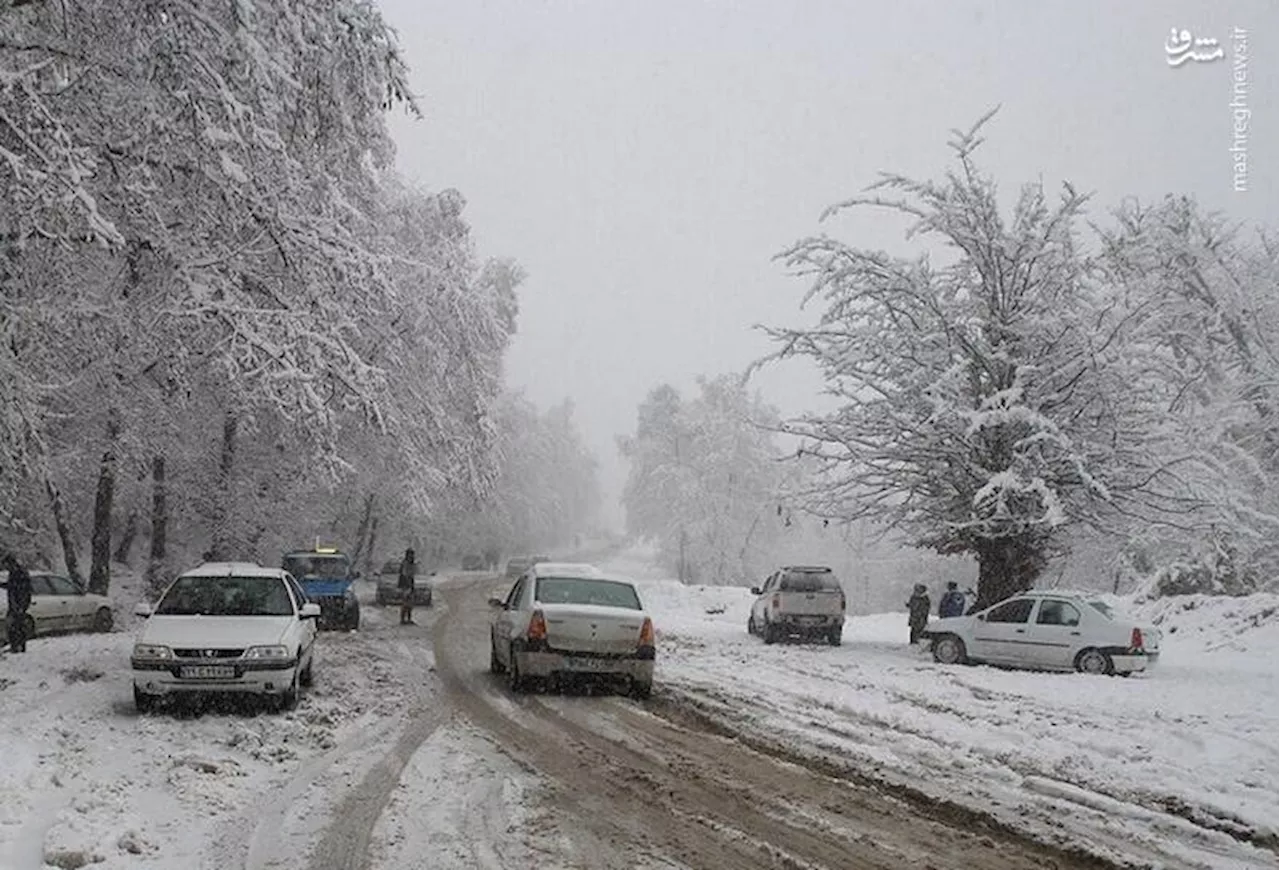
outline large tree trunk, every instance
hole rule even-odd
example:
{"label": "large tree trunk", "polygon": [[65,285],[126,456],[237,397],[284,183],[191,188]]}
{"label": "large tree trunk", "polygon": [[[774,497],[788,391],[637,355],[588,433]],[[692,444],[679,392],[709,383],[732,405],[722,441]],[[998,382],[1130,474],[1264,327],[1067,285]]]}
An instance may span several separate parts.
{"label": "large tree trunk", "polygon": [[229,411],[224,417],[223,435],[220,459],[212,544],[210,549],[212,561],[225,561],[235,556],[235,538],[232,527],[233,513],[231,509],[234,488],[233,479],[238,428],[238,417]]}
{"label": "large tree trunk", "polygon": [[353,567],[357,566],[361,555],[365,551],[366,539],[371,520],[374,502],[374,497],[371,493],[365,499],[361,519],[356,532],[356,539],[351,551],[351,562]]}
{"label": "large tree trunk", "polygon": [[377,542],[377,533],[378,517],[376,513],[373,513],[370,520],[370,526],[368,538],[368,547],[365,553],[365,576],[370,578],[374,569],[373,563],[375,550]]}
{"label": "large tree trunk", "polygon": [[107,594],[110,582],[111,536],[111,522],[116,466],[116,442],[119,432],[119,426],[113,411],[109,416],[107,426],[107,447],[102,456],[94,506],[94,518],[91,539],[91,563],[88,586],[89,592],[101,595]]}
{"label": "large tree trunk", "polygon": [[54,520],[56,530],[62,546],[65,566],[68,576],[80,585],[84,582],[78,566],[78,558],[74,541],[67,521],[65,506],[59,489],[47,475],[44,482]]}
{"label": "large tree trunk", "polygon": [[979,564],[977,598],[972,609],[980,610],[1014,595],[1029,590],[1047,563],[1042,542],[1013,537],[981,540],[975,546]]}
{"label": "large tree trunk", "polygon": [[145,577],[146,587],[154,594],[159,594],[167,579],[165,570],[167,523],[168,518],[165,459],[163,455],[156,455],[152,461],[152,482],[153,486],[152,499],[150,548]]}

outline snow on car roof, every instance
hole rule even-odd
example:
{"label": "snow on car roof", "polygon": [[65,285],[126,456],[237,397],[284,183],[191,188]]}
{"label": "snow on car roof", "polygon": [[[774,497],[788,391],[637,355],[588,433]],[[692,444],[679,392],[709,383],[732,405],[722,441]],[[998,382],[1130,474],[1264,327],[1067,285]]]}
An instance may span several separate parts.
{"label": "snow on car roof", "polygon": [[1025,596],[1039,597],[1044,596],[1069,598],[1073,598],[1087,600],[1101,597],[1104,593],[1095,591],[1074,590],[1064,589],[1032,589],[1019,594]]}
{"label": "snow on car roof", "polygon": [[553,576],[566,577],[599,578],[603,576],[601,571],[595,566],[586,563],[550,562],[541,562],[531,566],[535,577]]}
{"label": "snow on car roof", "polygon": [[219,576],[234,575],[244,577],[274,577],[279,578],[284,574],[283,569],[265,567],[254,563],[242,562],[209,562],[184,572],[181,576]]}

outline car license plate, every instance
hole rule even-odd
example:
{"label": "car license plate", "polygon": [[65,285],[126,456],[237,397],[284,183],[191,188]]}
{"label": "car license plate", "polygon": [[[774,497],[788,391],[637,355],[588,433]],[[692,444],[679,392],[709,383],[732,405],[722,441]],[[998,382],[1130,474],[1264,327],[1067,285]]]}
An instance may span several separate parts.
{"label": "car license plate", "polygon": [[588,671],[600,671],[609,670],[611,663],[609,659],[589,658],[573,658],[568,660],[571,670]]}
{"label": "car license plate", "polygon": [[804,624],[817,624],[825,621],[825,617],[821,616],[806,615],[799,617],[800,622]]}
{"label": "car license plate", "polygon": [[235,677],[235,668],[231,666],[211,665],[201,665],[197,666],[183,666],[180,671],[180,676],[185,679],[222,679]]}

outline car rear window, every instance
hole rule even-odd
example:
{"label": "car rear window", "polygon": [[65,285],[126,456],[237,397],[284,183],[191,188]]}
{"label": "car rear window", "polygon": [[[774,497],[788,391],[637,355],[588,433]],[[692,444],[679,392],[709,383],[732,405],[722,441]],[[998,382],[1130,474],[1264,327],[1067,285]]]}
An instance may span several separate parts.
{"label": "car rear window", "polygon": [[1089,606],[1101,613],[1109,619],[1114,619],[1115,617],[1114,612],[1110,606],[1104,602],[1100,601],[1089,601]]}
{"label": "car rear window", "polygon": [[609,606],[637,610],[642,609],[635,588],[627,583],[606,580],[582,578],[542,577],[537,579],[534,596],[536,601],[548,604],[576,604]]}
{"label": "car rear window", "polygon": [[798,592],[837,591],[841,590],[841,584],[834,574],[830,572],[790,572],[782,576],[780,586],[781,591]]}

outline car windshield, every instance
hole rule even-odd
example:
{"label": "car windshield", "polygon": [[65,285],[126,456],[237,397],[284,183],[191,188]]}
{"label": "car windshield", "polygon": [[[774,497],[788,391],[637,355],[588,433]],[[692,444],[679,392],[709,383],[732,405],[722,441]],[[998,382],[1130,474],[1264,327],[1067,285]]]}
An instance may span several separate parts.
{"label": "car windshield", "polygon": [[836,591],[842,587],[834,574],[830,572],[804,572],[798,571],[784,574],[781,580],[780,591],[799,592]]}
{"label": "car windshield", "polygon": [[309,577],[344,578],[349,574],[349,559],[344,555],[293,554],[286,557],[283,565],[284,569],[297,578]]}
{"label": "car windshield", "polygon": [[1092,601],[1088,602],[1090,606],[1101,613],[1109,619],[1114,619],[1114,610],[1107,604],[1101,601]]}
{"label": "car windshield", "polygon": [[606,580],[582,578],[542,577],[537,580],[535,598],[538,602],[550,604],[575,604],[608,606],[636,610],[640,610],[641,606],[634,587],[627,583]]}
{"label": "car windshield", "polygon": [[251,616],[288,616],[293,614],[293,605],[283,581],[276,577],[200,576],[184,576],[177,579],[158,604],[155,612],[160,615]]}

